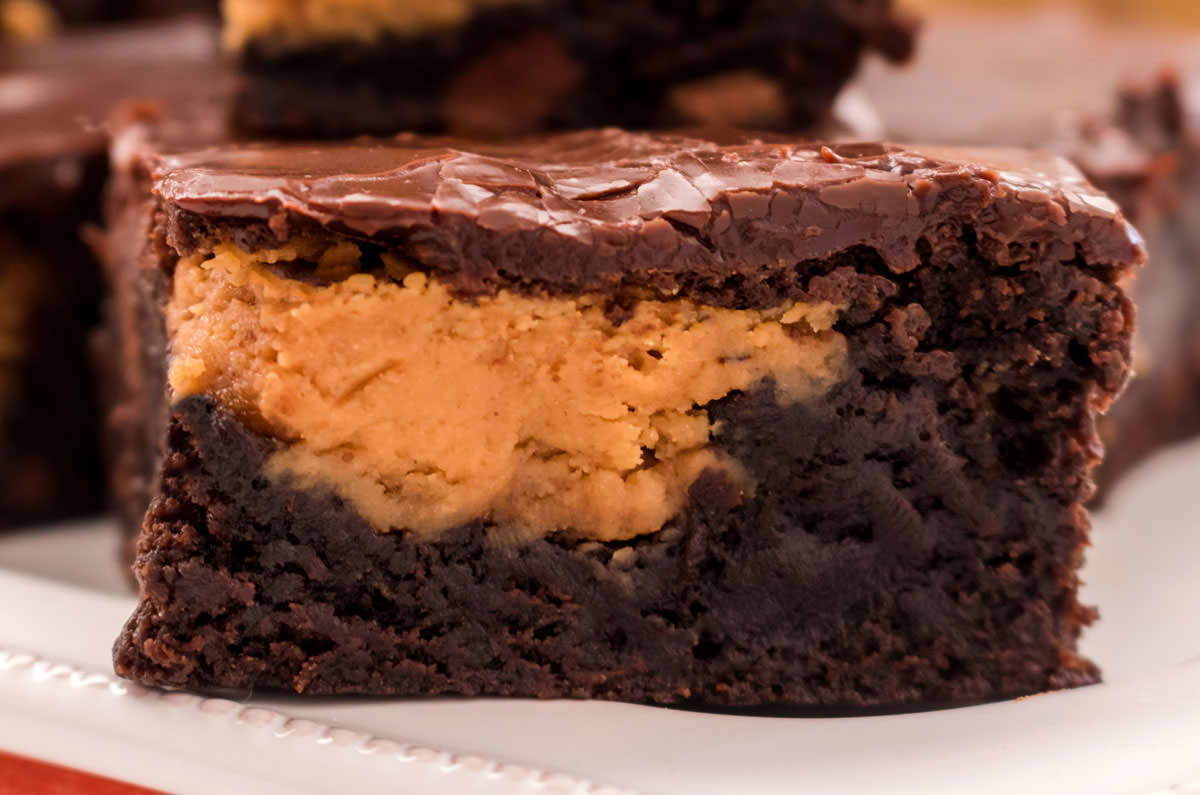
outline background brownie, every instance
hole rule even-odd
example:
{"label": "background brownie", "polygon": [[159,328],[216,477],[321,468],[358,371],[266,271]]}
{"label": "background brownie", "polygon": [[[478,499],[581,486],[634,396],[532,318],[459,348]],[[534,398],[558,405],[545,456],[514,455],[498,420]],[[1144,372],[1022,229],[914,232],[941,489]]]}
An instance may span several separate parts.
{"label": "background brownie", "polygon": [[219,0],[0,0],[0,39],[35,41],[47,38],[59,32],[61,28],[74,28],[88,26],[110,25],[114,23],[153,18],[189,16],[217,17]]}
{"label": "background brownie", "polygon": [[138,100],[162,107],[161,100],[219,90],[221,77],[214,56],[214,27],[197,23],[173,23],[66,37],[44,45],[9,46],[0,52],[0,91],[8,100],[0,116],[0,527],[97,511],[103,507],[103,484],[98,447],[101,434],[94,381],[88,355],[88,337],[100,315],[101,281],[98,266],[83,238],[83,226],[98,221],[101,192],[107,169],[108,140],[101,125],[122,102]]}
{"label": "background brownie", "polygon": [[[115,647],[117,672],[143,683],[188,687],[279,687],[312,693],[489,694],[725,703],[886,704],[954,703],[1094,682],[1097,670],[1074,653],[1076,636],[1094,614],[1075,600],[1097,444],[1094,421],[1126,379],[1132,308],[1117,284],[1142,254],[1117,209],[1062,162],[1010,152],[907,151],[893,147],[733,146],[607,131],[470,151],[417,139],[320,147],[237,146],[169,154],[145,144],[129,163],[144,187],[126,196],[124,218],[153,228],[153,244],[115,266],[145,276],[138,317],[168,361],[148,362],[138,378],[157,381],[165,401],[146,433],[165,440],[159,487],[139,539],[140,604]],[[474,483],[472,472],[517,460],[553,474],[576,441],[548,443],[543,425],[512,448],[488,436],[571,383],[571,364],[589,355],[580,329],[544,354],[558,375],[491,407],[476,442],[447,457],[436,448],[480,390],[458,389],[460,368],[493,360],[497,379],[517,367],[542,320],[582,324],[621,344],[654,327],[661,334],[625,351],[616,369],[647,390],[613,418],[613,429],[637,422],[645,403],[684,387],[709,396],[657,415],[638,462],[612,485],[629,510],[616,518],[583,499],[570,522],[551,522],[564,494],[549,491],[547,508],[503,487],[477,515],[458,520],[445,506],[471,504],[455,483]],[[361,489],[394,439],[386,424],[366,425],[371,444],[356,443],[350,413],[370,420],[372,390],[416,426],[400,440],[411,444],[424,417],[456,419],[428,437],[426,466],[402,469],[381,493]],[[755,341],[747,353],[716,359],[707,379],[659,378],[692,361],[661,341],[733,319],[755,329],[724,343]],[[429,361],[407,353],[408,328],[435,297],[425,351],[461,343],[470,354]],[[500,334],[446,335],[458,315],[490,322],[500,308],[532,307]],[[444,471],[481,450],[438,501],[405,501]],[[582,402],[613,398],[600,389],[563,404],[568,430],[596,439]],[[456,385],[428,400],[424,377]],[[317,326],[331,329],[325,342],[294,338]],[[638,511],[679,501],[663,520]],[[669,444],[700,425],[692,449]],[[389,300],[414,312],[369,313]],[[635,481],[662,483],[661,496],[634,488]],[[373,357],[390,346],[395,358],[378,368]]]}
{"label": "background brownie", "polygon": [[1093,181],[1117,200],[1145,237],[1153,265],[1134,285],[1140,320],[1135,341],[1135,377],[1124,399],[1100,427],[1109,453],[1097,477],[1105,490],[1132,466],[1162,446],[1200,433],[1200,321],[1193,308],[1200,295],[1200,117],[1174,71],[1152,83],[1126,86],[1111,117],[1089,119],[1068,132],[1058,146],[1081,166]]}
{"label": "background brownie", "polygon": [[835,96],[855,70],[864,51],[878,51],[897,61],[910,54],[912,29],[887,1],[864,3],[851,0],[721,0],[707,3],[636,0],[465,0],[453,3],[298,0],[233,0],[226,5],[226,41],[240,53],[243,76],[237,119],[250,131],[275,135],[328,136],[409,131],[509,135],[547,129],[617,126],[636,128],[726,125],[795,131],[814,129],[826,120]]}
{"label": "background brownie", "polygon": [[[0,164],[0,298],[0,528],[102,509],[103,493],[97,446],[98,426],[90,369],[86,357],[85,335],[97,317],[100,297],[99,279],[77,230],[85,219],[92,217],[103,167],[96,157],[66,157]],[[9,195],[26,188],[26,195]]]}

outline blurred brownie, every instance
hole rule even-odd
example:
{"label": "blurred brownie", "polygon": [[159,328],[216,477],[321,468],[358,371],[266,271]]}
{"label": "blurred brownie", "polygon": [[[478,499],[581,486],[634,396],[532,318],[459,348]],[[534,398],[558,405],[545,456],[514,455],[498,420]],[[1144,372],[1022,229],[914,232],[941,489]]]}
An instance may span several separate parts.
{"label": "blurred brownie", "polygon": [[85,225],[98,221],[101,192],[107,168],[108,140],[100,124],[125,100],[167,98],[188,90],[207,91],[213,83],[212,69],[200,70],[198,64],[213,62],[214,28],[189,23],[66,37],[48,45],[7,47],[0,55],[0,527],[98,511],[103,507],[103,480],[97,443],[101,434],[96,407],[96,388],[88,358],[88,336],[100,315],[101,281],[98,265],[80,233]]}
{"label": "blurred brownie", "polygon": [[615,126],[642,128],[722,125],[793,131],[815,129],[825,121],[836,94],[856,69],[863,51],[877,51],[897,61],[906,58],[912,46],[912,24],[894,10],[891,0],[719,0],[715,2],[628,0],[394,0],[230,0],[225,4],[227,44],[240,55],[243,80],[236,117],[250,132],[307,137],[424,132],[501,136],[551,129]]}
{"label": "blurred brownie", "polygon": [[101,510],[104,500],[97,445],[99,435],[91,373],[87,360],[86,335],[98,315],[100,299],[99,276],[78,231],[82,223],[93,216],[103,170],[98,151],[89,155],[63,152],[60,157],[0,158],[0,499],[0,528]]}
{"label": "blurred brownie", "polygon": [[1133,284],[1139,319],[1133,359],[1136,375],[1122,401],[1100,426],[1108,452],[1104,465],[1098,471],[1098,481],[1103,492],[1144,457],[1167,444],[1200,434],[1200,319],[1191,304],[1200,296],[1200,111],[1188,97],[1178,75],[1172,72],[1149,84],[1131,84],[1121,91],[1115,112],[1110,117],[1089,119],[1072,128],[1058,146],[1119,203],[1144,235],[1152,266]]}
{"label": "blurred brownie", "polygon": [[219,0],[0,0],[0,40],[35,41],[47,39],[63,29],[112,24],[152,18],[175,17],[205,17],[215,19],[218,11]]}
{"label": "blurred brownie", "polygon": [[1077,635],[1094,616],[1075,596],[1098,446],[1094,422],[1126,380],[1132,310],[1118,283],[1143,257],[1120,211],[1063,161],[1011,151],[908,150],[887,145],[734,144],[612,131],[574,133],[491,146],[407,137],[350,143],[171,148],[133,130],[125,145],[128,192],[116,221],[152,230],[118,265],[143,285],[128,321],[163,357],[134,375],[160,390],[146,433],[162,439],[158,489],[141,530],[135,567],[142,598],[115,646],[116,671],[141,683],[183,687],[273,687],[312,693],[477,694],[739,704],[899,705],[959,703],[1095,682],[1097,669],[1074,652]]}

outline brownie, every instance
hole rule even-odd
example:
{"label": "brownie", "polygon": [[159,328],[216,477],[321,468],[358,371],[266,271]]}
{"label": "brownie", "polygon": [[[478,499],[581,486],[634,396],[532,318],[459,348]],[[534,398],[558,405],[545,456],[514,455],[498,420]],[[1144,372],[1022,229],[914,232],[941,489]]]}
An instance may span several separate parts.
{"label": "brownie", "polygon": [[714,704],[914,705],[963,703],[1096,682],[1098,670],[1074,651],[1078,633],[1095,615],[1076,598],[1098,442],[1095,421],[1127,379],[1132,309],[1119,284],[1143,258],[1136,236],[1111,202],[1061,160],[1013,151],[910,150],[888,145],[735,144],[604,130],[482,146],[411,137],[337,144],[170,146],[135,128],[116,145],[125,157],[110,235],[127,299],[121,321],[146,344],[128,372],[144,406],[145,470],[158,474],[134,564],[141,600],[114,647],[117,673],[144,684],[195,688],[280,688],[314,694],[559,696]]}
{"label": "brownie", "polygon": [[0,316],[0,528],[101,511],[104,495],[99,446],[101,431],[88,339],[100,315],[101,279],[97,262],[82,235],[84,226],[99,223],[102,188],[107,170],[108,140],[100,124],[124,101],[159,100],[198,83],[207,91],[216,84],[212,62],[216,31],[209,25],[176,23],[66,37],[46,45],[9,47],[0,52],[0,167]]}
{"label": "brownie", "polygon": [[1178,73],[1167,72],[1154,82],[1129,84],[1122,89],[1115,109],[1109,116],[1088,118],[1069,129],[1056,145],[1119,203],[1145,236],[1153,266],[1133,284],[1140,320],[1134,347],[1135,376],[1122,402],[1100,425],[1109,454],[1097,475],[1103,493],[1142,459],[1166,445],[1200,434],[1200,322],[1190,304],[1200,293],[1200,112],[1189,100]]}
{"label": "brownie", "polygon": [[602,127],[655,128],[720,125],[791,131],[817,129],[826,119],[835,96],[869,50],[902,61],[912,49],[913,24],[894,9],[891,0],[718,0],[714,2],[627,0],[463,0],[446,3],[312,0],[301,7],[285,0],[231,0],[226,6],[226,42],[239,53],[243,80],[236,111],[240,125],[254,133],[306,137],[411,131],[481,136],[508,136],[550,129]]}

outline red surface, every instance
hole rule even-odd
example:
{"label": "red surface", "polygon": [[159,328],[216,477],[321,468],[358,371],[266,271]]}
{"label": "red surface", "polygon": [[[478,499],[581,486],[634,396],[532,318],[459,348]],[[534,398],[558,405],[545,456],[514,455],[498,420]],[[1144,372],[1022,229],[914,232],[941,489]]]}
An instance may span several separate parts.
{"label": "red surface", "polygon": [[0,795],[157,795],[155,791],[44,762],[0,752]]}

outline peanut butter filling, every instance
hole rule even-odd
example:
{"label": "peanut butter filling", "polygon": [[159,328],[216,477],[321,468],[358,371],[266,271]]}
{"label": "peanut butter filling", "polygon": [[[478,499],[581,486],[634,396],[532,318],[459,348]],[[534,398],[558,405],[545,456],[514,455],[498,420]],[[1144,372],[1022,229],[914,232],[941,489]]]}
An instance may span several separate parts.
{"label": "peanut butter filling", "polygon": [[[839,378],[847,344],[832,328],[838,309],[832,305],[793,303],[767,310],[717,309],[687,300],[641,301],[621,326],[607,319],[601,297],[529,297],[507,292],[474,300],[457,299],[443,285],[384,256],[385,270],[350,275],[360,260],[358,247],[345,242],[323,251],[309,243],[252,255],[228,246],[179,262],[166,318],[172,343],[170,382],[176,398],[203,393],[287,443],[270,461],[268,474],[299,486],[329,486],[380,530],[403,529],[430,535],[480,517],[532,537],[567,528],[599,540],[622,539],[657,530],[685,507],[688,488],[705,468],[718,468],[742,478],[737,463],[710,445],[711,421],[699,406],[772,377],[781,402],[805,401],[819,395]],[[288,261],[318,261],[317,280],[289,278]]]}
{"label": "peanut butter filling", "polygon": [[454,28],[462,24],[479,10],[496,6],[535,2],[539,0],[223,0],[226,45],[236,50],[255,38],[278,39],[287,44],[300,44],[311,41],[348,40],[372,43],[384,34],[412,35]]}
{"label": "peanut butter filling", "polygon": [[700,124],[729,127],[779,124],[785,117],[787,106],[781,86],[776,80],[749,70],[740,70],[694,80],[675,87],[670,91],[668,98],[673,107],[687,120]]}
{"label": "peanut butter filling", "polygon": [[48,38],[56,32],[59,26],[57,17],[53,9],[42,0],[0,0],[0,37],[7,37],[21,41],[39,41]]}

